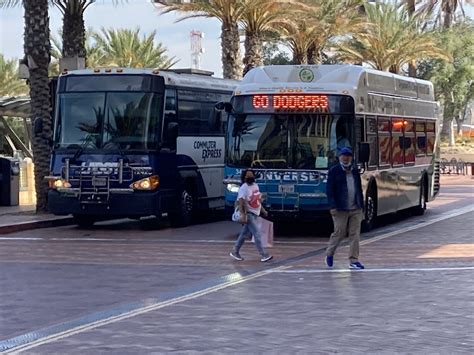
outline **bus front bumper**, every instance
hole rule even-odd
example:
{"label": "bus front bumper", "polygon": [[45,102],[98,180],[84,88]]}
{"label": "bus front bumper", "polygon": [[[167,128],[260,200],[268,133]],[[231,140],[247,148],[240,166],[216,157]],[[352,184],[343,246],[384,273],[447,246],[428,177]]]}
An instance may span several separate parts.
{"label": "bus front bumper", "polygon": [[106,217],[137,217],[161,214],[161,197],[159,191],[137,191],[125,193],[123,192],[112,192],[107,196],[90,196],[93,198],[82,199],[79,195],[78,191],[74,189],[60,191],[51,189],[48,193],[48,207],[50,212],[56,215],[81,214],[94,215],[102,215]]}

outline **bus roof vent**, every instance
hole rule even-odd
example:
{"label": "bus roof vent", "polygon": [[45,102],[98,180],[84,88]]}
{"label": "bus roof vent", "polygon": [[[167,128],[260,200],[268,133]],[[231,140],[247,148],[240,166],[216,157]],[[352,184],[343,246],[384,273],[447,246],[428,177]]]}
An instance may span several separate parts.
{"label": "bus roof vent", "polygon": [[215,72],[198,69],[190,68],[184,68],[182,69],[161,69],[161,71],[168,71],[180,74],[192,74],[208,76],[213,76]]}

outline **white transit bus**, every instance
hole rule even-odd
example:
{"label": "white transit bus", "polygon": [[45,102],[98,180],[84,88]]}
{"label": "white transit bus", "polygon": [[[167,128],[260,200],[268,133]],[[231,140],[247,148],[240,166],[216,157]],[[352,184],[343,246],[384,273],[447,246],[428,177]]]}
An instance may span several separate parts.
{"label": "white transit bus", "polygon": [[72,214],[79,225],[90,225],[103,218],[122,217],[160,216],[166,212],[174,225],[188,225],[195,211],[199,209],[224,209],[224,188],[222,184],[224,165],[224,124],[220,119],[221,113],[214,109],[216,102],[229,99],[238,82],[211,77],[209,72],[190,70],[167,70],[110,68],[81,70],[63,73],[57,81],[54,122],[54,135],[48,203],[50,211],[59,215]]}
{"label": "white transit bus", "polygon": [[422,215],[428,203],[439,193],[439,166],[437,162],[438,140],[438,105],[434,98],[433,86],[430,82],[351,65],[290,65],[258,67],[248,72],[235,92],[231,102],[221,106],[229,113],[226,145],[226,201],[228,208],[234,204],[239,183],[239,172],[249,166],[258,172],[258,183],[265,197],[264,206],[277,218],[312,219],[327,213],[326,181],[328,169],[337,162],[338,150],[345,145],[351,147],[360,166],[365,197],[365,228],[370,229],[378,216],[409,208]]}

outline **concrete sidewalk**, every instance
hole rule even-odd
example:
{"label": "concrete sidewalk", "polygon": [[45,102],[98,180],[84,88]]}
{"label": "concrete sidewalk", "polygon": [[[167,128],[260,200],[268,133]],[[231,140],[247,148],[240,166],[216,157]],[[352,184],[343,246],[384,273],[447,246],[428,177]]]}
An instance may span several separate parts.
{"label": "concrete sidewalk", "polygon": [[4,234],[16,232],[24,230],[53,227],[71,224],[73,221],[72,217],[68,216],[56,216],[52,214],[45,213],[37,214],[35,205],[28,205],[24,206],[0,206],[0,234]]}

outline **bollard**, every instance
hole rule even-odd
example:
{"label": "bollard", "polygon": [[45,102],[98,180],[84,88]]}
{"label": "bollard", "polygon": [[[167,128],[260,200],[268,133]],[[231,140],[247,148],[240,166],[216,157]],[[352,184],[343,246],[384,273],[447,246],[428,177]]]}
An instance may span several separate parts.
{"label": "bollard", "polygon": [[21,161],[20,166],[20,205],[34,205],[36,202],[36,198],[34,180],[34,173],[33,168],[34,164],[30,158],[26,158]]}

